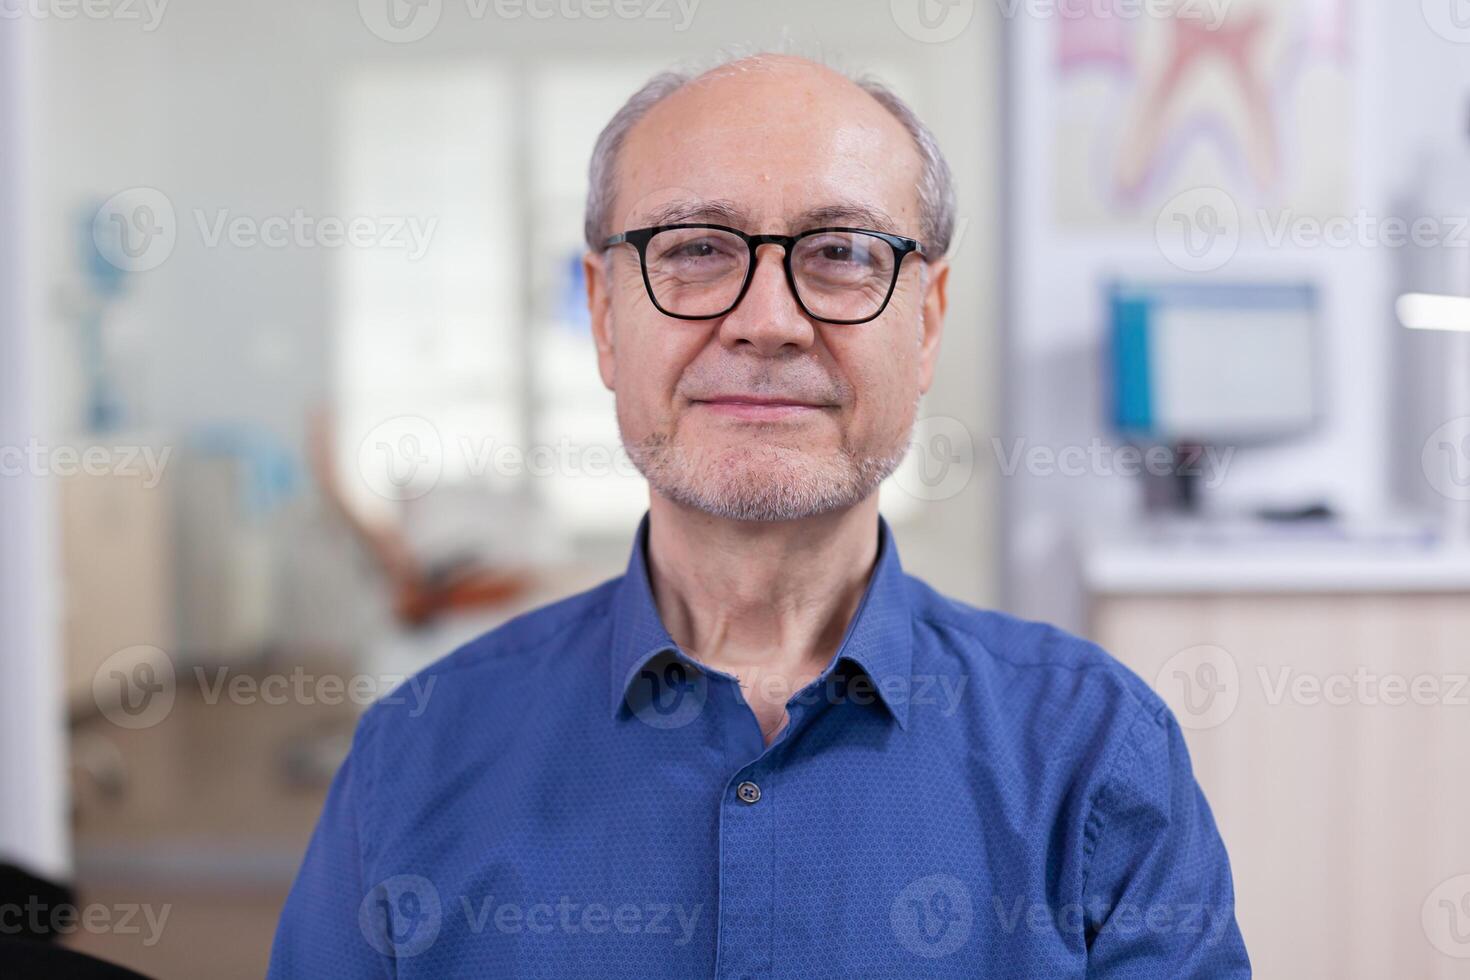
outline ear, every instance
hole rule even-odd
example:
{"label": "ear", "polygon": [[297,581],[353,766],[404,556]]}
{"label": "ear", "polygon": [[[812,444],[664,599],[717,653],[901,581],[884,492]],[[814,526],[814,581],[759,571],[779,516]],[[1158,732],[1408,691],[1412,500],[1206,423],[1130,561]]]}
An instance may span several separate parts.
{"label": "ear", "polygon": [[927,286],[922,302],[924,318],[920,349],[920,393],[927,393],[932,383],[940,340],[943,330],[947,305],[947,283],[950,266],[946,258],[929,263],[927,270]]}
{"label": "ear", "polygon": [[587,252],[583,258],[583,268],[592,335],[597,352],[599,371],[604,384],[609,390],[615,390],[615,357],[610,292],[606,266],[608,253]]}

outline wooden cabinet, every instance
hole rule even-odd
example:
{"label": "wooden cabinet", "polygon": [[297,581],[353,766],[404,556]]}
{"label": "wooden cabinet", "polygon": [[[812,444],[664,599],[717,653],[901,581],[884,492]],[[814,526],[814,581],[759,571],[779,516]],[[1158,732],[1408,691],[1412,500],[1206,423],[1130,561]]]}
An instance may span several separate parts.
{"label": "wooden cabinet", "polygon": [[59,521],[60,525],[64,662],[64,687],[68,705],[75,711],[96,710],[92,680],[103,662],[115,654],[136,646],[158,647],[172,654],[175,632],[168,481],[157,482],[145,473],[96,475],[78,472],[59,478]]}
{"label": "wooden cabinet", "polygon": [[1289,980],[1412,977],[1422,980],[1470,976],[1470,876],[1470,844],[1470,585],[1439,576],[1388,583],[1374,591],[1336,589],[1341,567],[1326,581],[1278,581],[1253,592],[1243,580],[1205,589],[1162,573],[1157,583],[1093,582],[1089,633],[1164,695],[1181,721],[1197,774],[1231,855],[1239,921],[1259,978]]}

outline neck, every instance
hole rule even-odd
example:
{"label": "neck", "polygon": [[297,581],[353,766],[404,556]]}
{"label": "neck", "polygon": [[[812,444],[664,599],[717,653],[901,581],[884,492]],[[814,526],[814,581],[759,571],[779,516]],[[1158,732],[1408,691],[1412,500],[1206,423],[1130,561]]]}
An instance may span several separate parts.
{"label": "neck", "polygon": [[750,522],[727,520],[670,501],[654,493],[651,498],[648,555],[649,577],[662,623],[685,653],[706,665],[739,678],[769,740],[768,721],[778,729],[788,697],[820,674],[832,657],[858,605],[875,564],[878,549],[876,493],[850,509],[787,522]]}

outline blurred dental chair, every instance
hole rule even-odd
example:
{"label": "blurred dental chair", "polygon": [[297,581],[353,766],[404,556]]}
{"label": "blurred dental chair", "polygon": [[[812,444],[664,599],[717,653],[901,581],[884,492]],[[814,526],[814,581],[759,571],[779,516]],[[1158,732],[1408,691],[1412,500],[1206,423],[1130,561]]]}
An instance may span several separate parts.
{"label": "blurred dental chair", "polygon": [[416,555],[401,527],[368,520],[357,508],[338,482],[329,415],[324,412],[314,413],[309,426],[309,450],[311,470],[325,500],[344,521],[373,562],[389,587],[394,615],[400,624],[414,628],[425,627],[447,613],[481,611],[503,606],[524,594],[533,585],[532,575],[522,570],[491,568],[476,557],[458,557],[436,562],[425,562]]}

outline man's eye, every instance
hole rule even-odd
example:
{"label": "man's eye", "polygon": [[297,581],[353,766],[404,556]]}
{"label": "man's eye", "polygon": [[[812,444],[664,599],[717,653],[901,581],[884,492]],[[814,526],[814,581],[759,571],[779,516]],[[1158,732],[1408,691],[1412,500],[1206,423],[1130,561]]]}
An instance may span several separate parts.
{"label": "man's eye", "polygon": [[808,247],[805,258],[807,262],[819,263],[834,269],[843,267],[860,268],[873,264],[874,256],[872,250],[859,243],[846,238],[835,238],[813,242]]}
{"label": "man's eye", "polygon": [[694,239],[673,245],[660,254],[661,261],[679,263],[703,263],[726,260],[731,252],[723,243],[705,238],[706,239]]}
{"label": "man's eye", "polygon": [[675,257],[684,258],[699,258],[708,257],[716,254],[716,249],[711,243],[702,241],[688,243],[679,247],[672,253]]}

